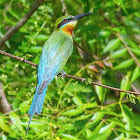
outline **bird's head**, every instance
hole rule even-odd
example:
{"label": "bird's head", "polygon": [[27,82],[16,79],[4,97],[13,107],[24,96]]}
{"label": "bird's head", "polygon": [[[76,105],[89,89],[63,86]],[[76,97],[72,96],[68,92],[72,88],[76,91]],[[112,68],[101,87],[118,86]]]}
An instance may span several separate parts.
{"label": "bird's head", "polygon": [[79,19],[88,15],[93,14],[91,13],[86,13],[82,14],[74,16],[63,16],[58,18],[55,23],[55,29],[57,30],[61,30],[65,32],[67,34],[72,35],[73,30],[77,23],[77,19],[78,21]]}

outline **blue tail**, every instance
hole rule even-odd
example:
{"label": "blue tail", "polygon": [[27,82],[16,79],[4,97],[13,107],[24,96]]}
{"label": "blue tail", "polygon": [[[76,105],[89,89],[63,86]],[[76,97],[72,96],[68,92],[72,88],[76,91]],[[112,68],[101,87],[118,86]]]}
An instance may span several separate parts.
{"label": "blue tail", "polygon": [[36,91],[31,105],[28,113],[30,116],[30,117],[27,129],[26,134],[27,135],[29,129],[30,123],[34,114],[40,114],[42,111],[44,101],[47,89],[47,87],[44,88],[41,92],[40,94],[40,89],[38,84],[36,90]]}

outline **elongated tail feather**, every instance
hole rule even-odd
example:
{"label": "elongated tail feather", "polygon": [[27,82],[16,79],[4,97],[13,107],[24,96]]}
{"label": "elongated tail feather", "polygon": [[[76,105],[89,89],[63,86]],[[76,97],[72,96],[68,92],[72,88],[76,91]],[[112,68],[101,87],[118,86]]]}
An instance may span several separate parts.
{"label": "elongated tail feather", "polygon": [[29,121],[28,126],[26,132],[26,136],[27,134],[29,129],[30,123],[32,119],[33,115],[31,115]]}
{"label": "elongated tail feather", "polygon": [[37,85],[36,91],[31,105],[28,113],[30,116],[30,117],[27,129],[26,134],[27,135],[29,129],[30,123],[32,119],[32,118],[34,115],[35,114],[40,114],[42,110],[45,97],[47,89],[47,87],[44,88],[41,92],[40,94],[40,92],[41,88],[40,90],[39,85]]}

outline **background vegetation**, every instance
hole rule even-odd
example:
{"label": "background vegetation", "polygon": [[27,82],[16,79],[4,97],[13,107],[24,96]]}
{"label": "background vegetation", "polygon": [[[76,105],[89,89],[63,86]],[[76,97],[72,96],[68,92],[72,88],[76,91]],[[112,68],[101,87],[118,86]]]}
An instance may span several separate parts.
{"label": "background vegetation", "polygon": [[[43,112],[39,115],[35,115],[31,123],[28,135],[25,137],[25,133],[29,118],[27,114],[35,91],[37,78],[37,69],[29,65],[5,56],[0,55],[0,77],[6,97],[12,108],[12,112],[8,113],[0,113],[0,136],[2,140],[19,139],[39,139],[58,140],[62,139],[67,140],[94,140],[113,139],[117,140],[124,139],[140,139],[140,105],[137,99],[140,99],[132,94],[120,93],[100,87],[90,85],[89,82],[84,83],[67,78],[65,80],[55,79],[49,86],[46,96],[43,108]],[[65,14],[74,15],[89,12],[93,12],[93,14],[80,20],[74,31],[74,49],[73,53],[65,67],[64,71],[69,74],[81,77],[90,78],[87,81],[93,80],[102,84],[108,85],[126,90],[132,90],[140,93],[140,4],[138,0],[106,0],[102,1],[98,0],[46,0],[31,17],[25,25],[12,37],[7,41],[5,45],[1,46],[0,49],[17,56],[23,57],[30,61],[38,64],[43,45],[52,33],[54,27],[54,23],[57,18]],[[33,0],[0,0],[0,35],[1,37],[27,13]]]}

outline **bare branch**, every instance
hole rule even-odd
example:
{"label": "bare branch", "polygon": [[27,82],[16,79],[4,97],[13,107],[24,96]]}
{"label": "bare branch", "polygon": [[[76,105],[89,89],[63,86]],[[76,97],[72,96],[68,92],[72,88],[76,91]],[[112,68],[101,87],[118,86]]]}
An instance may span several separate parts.
{"label": "bare branch", "polygon": [[[110,89],[115,91],[129,93],[136,95],[140,95],[140,93],[135,92],[131,91],[128,91],[117,88],[112,87],[105,85],[99,84],[95,82],[91,82],[91,84],[99,86]],[[24,59],[25,58],[18,57],[14,55],[4,52],[0,50],[0,54],[2,54],[9,57],[19,60],[23,62],[31,65],[35,67],[37,67],[37,64],[31,62]],[[84,82],[86,81],[86,78],[82,78],[70,75],[66,74],[64,74],[64,76],[70,78]]]}
{"label": "bare branch", "polygon": [[2,83],[0,83],[0,110],[2,113],[6,113],[10,111],[12,111],[11,107],[7,100],[4,92],[2,87]]}
{"label": "bare branch", "polygon": [[[131,91],[127,91],[117,88],[112,87],[105,85],[100,84],[95,82],[91,82],[91,84],[95,85],[106,88],[116,91],[121,92],[129,93],[137,95],[140,95],[140,93],[138,93]],[[64,73],[65,76],[70,78],[74,79],[84,82],[87,80],[84,78],[76,77],[71,75],[65,74]]]}
{"label": "bare branch", "polygon": [[0,46],[2,46],[5,42],[6,41],[16,33],[28,20],[31,16],[38,8],[42,3],[43,2],[45,1],[43,0],[35,0],[33,4],[31,6],[30,10],[27,12],[29,13],[27,13],[18,21],[16,25],[10,28],[8,32],[6,32],[6,33],[0,40]]}
{"label": "bare branch", "polygon": [[19,60],[23,62],[31,65],[35,67],[37,67],[37,64],[36,64],[24,59],[24,58],[13,55],[6,52],[0,50],[0,54],[2,54],[9,57]]}
{"label": "bare branch", "polygon": [[67,17],[68,13],[64,0],[60,0],[62,5],[62,12],[63,14],[64,12]]}

